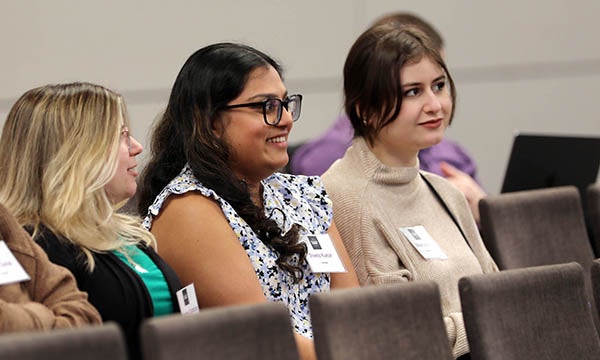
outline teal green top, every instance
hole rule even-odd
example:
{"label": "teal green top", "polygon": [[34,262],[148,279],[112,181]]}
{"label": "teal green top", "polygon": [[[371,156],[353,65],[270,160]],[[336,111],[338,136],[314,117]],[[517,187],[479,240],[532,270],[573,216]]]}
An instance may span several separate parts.
{"label": "teal green top", "polygon": [[154,316],[166,315],[174,313],[174,308],[170,292],[166,281],[163,274],[149,256],[136,246],[131,245],[125,248],[129,259],[122,253],[118,251],[112,251],[118,258],[128,265],[140,276],[146,287],[150,295],[153,304],[154,312]]}

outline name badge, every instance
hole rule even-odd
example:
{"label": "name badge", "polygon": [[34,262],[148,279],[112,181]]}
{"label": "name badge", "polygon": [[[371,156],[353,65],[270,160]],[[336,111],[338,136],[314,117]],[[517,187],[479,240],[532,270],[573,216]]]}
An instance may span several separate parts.
{"label": "name badge", "polygon": [[0,285],[2,285],[19,282],[30,280],[30,278],[21,265],[14,256],[4,241],[0,239]]}
{"label": "name badge", "polygon": [[447,259],[447,256],[422,225],[417,226],[400,228],[400,230],[413,246],[425,260],[434,259]]}
{"label": "name badge", "polygon": [[181,314],[191,314],[199,312],[199,308],[196,295],[195,290],[193,283],[186,286],[180,290],[176,292],[176,295],[178,302]]}
{"label": "name badge", "polygon": [[324,272],[335,273],[342,273],[347,272],[329,235],[325,233],[325,234],[303,236],[301,240],[303,242],[307,245],[307,260],[312,271],[316,273]]}

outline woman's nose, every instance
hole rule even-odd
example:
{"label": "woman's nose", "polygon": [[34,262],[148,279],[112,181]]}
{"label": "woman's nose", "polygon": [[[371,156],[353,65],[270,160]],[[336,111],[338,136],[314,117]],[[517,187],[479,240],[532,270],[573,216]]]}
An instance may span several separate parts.
{"label": "woman's nose", "polygon": [[432,113],[436,113],[440,111],[442,107],[440,99],[439,99],[437,94],[430,92],[428,95],[427,101],[424,107],[425,112]]}
{"label": "woman's nose", "polygon": [[143,147],[132,135],[131,138],[131,145],[129,153],[130,151],[130,156],[135,156],[139,154],[143,151]]}

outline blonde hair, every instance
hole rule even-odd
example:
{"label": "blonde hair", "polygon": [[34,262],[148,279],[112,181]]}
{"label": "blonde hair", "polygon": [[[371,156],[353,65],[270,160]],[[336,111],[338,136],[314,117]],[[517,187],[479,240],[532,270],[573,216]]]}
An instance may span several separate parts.
{"label": "blonde hair", "polygon": [[10,110],[0,138],[0,202],[13,212],[21,224],[33,226],[36,234],[41,224],[64,240],[75,245],[85,254],[89,271],[94,269],[94,259],[92,253],[123,249],[127,245],[142,243],[154,246],[155,240],[151,233],[141,227],[139,218],[116,212],[118,205],[112,204],[104,188],[116,173],[121,135],[121,127],[129,122],[123,96],[101,86],[87,83],[71,83],[43,86],[30,90],[20,97]]}

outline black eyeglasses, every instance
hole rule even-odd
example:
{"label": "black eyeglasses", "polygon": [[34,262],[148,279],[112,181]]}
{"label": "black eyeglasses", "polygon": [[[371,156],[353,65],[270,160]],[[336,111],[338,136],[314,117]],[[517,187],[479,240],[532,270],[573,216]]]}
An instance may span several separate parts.
{"label": "black eyeglasses", "polygon": [[283,100],[276,98],[272,98],[259,102],[237,104],[224,106],[222,109],[228,109],[246,107],[262,107],[264,122],[268,125],[273,126],[277,126],[281,119],[282,113],[284,108],[289,112],[294,122],[298,120],[301,112],[302,96],[301,94],[296,94],[285,97],[287,98]]}

